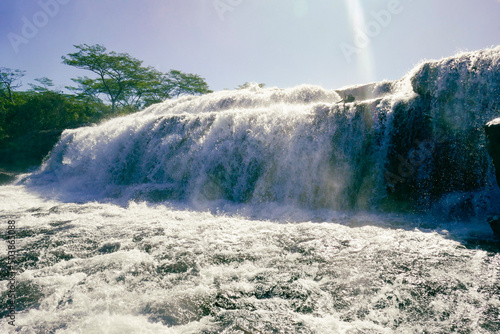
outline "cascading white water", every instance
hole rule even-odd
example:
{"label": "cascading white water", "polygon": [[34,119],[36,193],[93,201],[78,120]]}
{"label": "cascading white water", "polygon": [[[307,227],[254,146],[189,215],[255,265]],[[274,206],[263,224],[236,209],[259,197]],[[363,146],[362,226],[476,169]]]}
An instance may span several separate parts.
{"label": "cascading white water", "polygon": [[[53,183],[54,187],[87,199],[115,198],[199,202],[218,200],[251,204],[271,202],[310,208],[355,209],[390,208],[404,199],[411,201],[414,208],[424,209],[456,193],[461,200],[457,205],[462,208],[472,201],[465,193],[474,194],[474,205],[484,200],[484,191],[494,187],[491,164],[484,147],[483,124],[499,114],[500,47],[419,65],[400,81],[329,91],[313,86],[302,86],[291,89],[263,89],[256,86],[241,91],[223,91],[200,97],[187,97],[152,106],[142,112],[112,120],[96,126],[66,131],[41,169],[29,177],[28,186]],[[354,97],[354,102],[345,103],[341,99],[350,94]],[[424,153],[420,144],[424,141],[428,144]]]}
{"label": "cascading white water", "polygon": [[[375,132],[385,124],[373,124],[373,120],[358,119],[358,113],[338,107],[340,99],[337,93],[312,86],[304,86],[288,90],[255,88],[232,92],[221,92],[198,98],[186,98],[154,106],[140,113],[114,120],[95,127],[66,131],[42,169],[31,177],[31,184],[55,180],[66,189],[85,192],[94,197],[119,196],[160,200],[173,199],[200,201],[224,199],[235,202],[275,202],[333,208],[344,208],[357,171],[368,130]],[[383,171],[384,159],[378,159],[370,167],[370,184],[377,186],[377,171]],[[383,134],[379,134],[383,152]]]}

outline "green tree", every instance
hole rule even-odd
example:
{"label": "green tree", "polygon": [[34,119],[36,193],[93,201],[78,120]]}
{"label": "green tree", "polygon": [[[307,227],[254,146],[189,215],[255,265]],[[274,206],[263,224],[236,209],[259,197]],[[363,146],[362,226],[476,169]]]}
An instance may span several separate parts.
{"label": "green tree", "polygon": [[212,92],[203,78],[198,75],[188,73],[184,73],[180,71],[176,70],[172,70],[165,75],[165,88],[170,89],[169,94],[174,97],[178,97],[182,95],[200,95],[210,93]]}
{"label": "green tree", "polygon": [[[149,74],[150,75],[149,79],[144,80],[138,87],[142,89],[140,96],[141,96],[143,104],[140,107],[145,107],[155,103],[161,102],[167,99],[174,98],[184,95],[200,95],[210,93],[212,92],[203,78],[196,74],[186,73],[176,70],[171,70],[167,73],[162,73],[151,68]],[[138,91],[136,96],[139,96]]]}
{"label": "green tree", "polygon": [[6,105],[5,104],[5,100],[1,99],[0,100],[0,145],[1,147],[3,143],[8,137],[7,129],[8,125],[6,121],[8,113],[8,110]]}
{"label": "green tree", "polygon": [[25,71],[23,71],[16,69],[12,69],[4,67],[0,67],[0,93],[3,97],[8,99],[12,104],[16,104],[13,97],[13,91],[17,88],[23,86],[20,80],[24,75]]}
{"label": "green tree", "polygon": [[[19,79],[25,72],[2,68],[3,80],[1,85],[2,91],[0,95],[0,169],[15,171],[23,171],[27,168],[39,164],[56,142],[64,129],[73,128],[98,121],[109,115],[109,106],[105,105],[98,99],[91,99],[87,96],[70,95],[51,89],[54,85],[51,79],[45,78],[34,79],[36,83],[29,84],[32,88],[27,91],[14,91],[20,86]],[[6,87],[10,87],[10,93]]]}
{"label": "green tree", "polygon": [[72,89],[77,92],[98,96],[103,94],[111,104],[111,110],[113,114],[117,106],[120,102],[125,102],[130,95],[133,88],[140,79],[140,73],[144,72],[141,61],[125,53],[106,52],[106,48],[101,45],[90,45],[74,45],[80,51],[62,57],[64,63],[82,69],[88,70],[96,74],[99,78],[93,79],[87,77],[72,79],[80,86]]}
{"label": "green tree", "polygon": [[171,97],[166,89],[163,74],[151,67],[142,67],[137,69],[134,75],[134,81],[132,81],[124,97],[125,102],[123,106],[138,110],[150,104],[160,102]]}
{"label": "green tree", "polygon": [[53,81],[50,79],[46,77],[41,77],[43,78],[37,78],[34,80],[40,84],[38,85],[31,83],[28,84],[31,88],[32,91],[37,92],[45,92],[51,90],[52,87],[54,87]]}
{"label": "green tree", "polygon": [[245,82],[244,84],[240,85],[239,85],[235,88],[239,90],[244,89],[246,89],[252,86],[253,85],[257,84],[260,88],[263,88],[265,85],[265,83],[257,83],[259,84],[252,82]]}
{"label": "green tree", "polygon": [[108,52],[103,45],[74,45],[79,51],[62,57],[64,64],[91,71],[96,74],[98,78],[80,77],[72,79],[78,86],[68,88],[75,92],[81,97],[93,97],[99,99],[102,94],[111,105],[111,113],[115,114],[117,107],[122,107],[123,110],[136,110],[172,97],[188,94],[198,95],[211,92],[205,80],[198,75],[172,70],[166,74],[158,71],[151,67],[144,67],[141,61],[125,53]]}
{"label": "green tree", "polygon": [[27,95],[25,103],[16,105],[11,114],[10,119],[11,128],[10,133],[11,137],[17,137],[31,131],[41,131],[57,129],[62,130],[68,128],[73,128],[80,125],[94,120],[94,116],[98,111],[89,112],[86,108],[86,105],[80,101],[74,96],[46,90],[48,91]]}

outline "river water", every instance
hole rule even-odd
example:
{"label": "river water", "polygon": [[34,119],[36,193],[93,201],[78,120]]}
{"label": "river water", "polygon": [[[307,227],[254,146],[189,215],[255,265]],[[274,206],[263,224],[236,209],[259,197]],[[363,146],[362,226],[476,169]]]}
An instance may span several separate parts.
{"label": "river water", "polygon": [[[18,289],[16,324],[21,333],[493,333],[500,331],[500,259],[487,224],[477,224],[474,228],[464,229],[462,223],[449,223],[446,230],[427,218],[415,216],[356,214],[323,211],[315,212],[262,206],[268,218],[256,218],[259,214],[247,212],[244,208],[232,207],[223,212],[195,211],[163,204],[131,203],[125,207],[114,204],[93,202],[81,204],[42,199],[17,186],[0,187],[0,197],[9,218],[16,221],[19,266],[24,270],[16,278]],[[10,326],[2,321],[2,327],[6,333]],[[2,281],[2,290],[6,290],[6,281]]]}

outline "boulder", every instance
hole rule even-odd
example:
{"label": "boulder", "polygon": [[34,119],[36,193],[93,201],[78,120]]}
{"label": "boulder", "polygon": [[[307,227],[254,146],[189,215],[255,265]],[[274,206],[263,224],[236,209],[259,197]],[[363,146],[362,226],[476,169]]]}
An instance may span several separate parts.
{"label": "boulder", "polygon": [[[497,183],[500,188],[500,118],[497,118],[486,124],[485,129],[487,140],[487,149],[489,154],[492,158],[495,169]],[[488,218],[488,222],[493,230],[494,233],[497,238],[500,239],[500,215],[495,215]]]}
{"label": "boulder", "polygon": [[422,96],[429,96],[437,91],[438,78],[439,70],[438,66],[435,62],[433,63],[426,63],[421,66],[414,75],[411,79],[411,84],[414,92]]}
{"label": "boulder", "polygon": [[495,167],[497,184],[498,184],[500,188],[500,118],[496,118],[486,124],[485,129],[487,140],[487,148],[489,155],[493,158],[493,163]]}
{"label": "boulder", "polygon": [[494,216],[489,216],[487,219],[495,235],[499,240],[500,238],[500,215],[492,215]]}
{"label": "boulder", "polygon": [[0,185],[8,184],[12,182],[16,179],[16,175],[12,173],[6,172],[0,170]]}

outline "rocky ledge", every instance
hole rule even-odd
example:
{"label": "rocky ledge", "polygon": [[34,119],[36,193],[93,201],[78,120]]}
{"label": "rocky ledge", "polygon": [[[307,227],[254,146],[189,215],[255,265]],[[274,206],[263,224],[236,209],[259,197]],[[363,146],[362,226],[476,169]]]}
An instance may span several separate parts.
{"label": "rocky ledge", "polygon": [[[496,118],[486,124],[485,129],[487,140],[487,148],[488,152],[492,158],[495,169],[497,183],[500,188],[500,118]],[[493,230],[494,233],[497,238],[500,239],[500,215],[493,215],[488,218],[488,222]]]}
{"label": "rocky ledge", "polygon": [[0,185],[8,184],[9,183],[14,181],[15,179],[16,178],[14,173],[11,173],[0,170]]}

